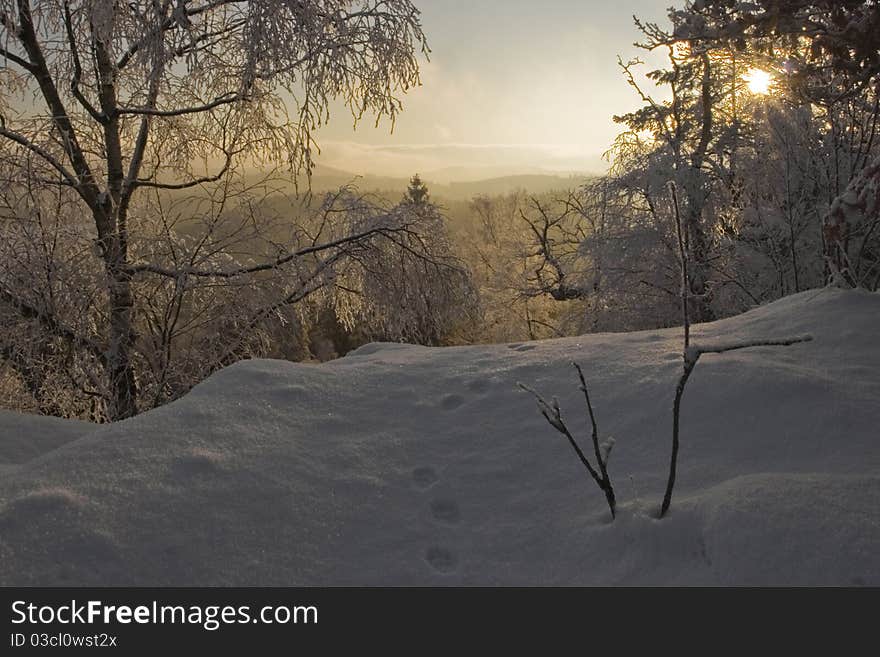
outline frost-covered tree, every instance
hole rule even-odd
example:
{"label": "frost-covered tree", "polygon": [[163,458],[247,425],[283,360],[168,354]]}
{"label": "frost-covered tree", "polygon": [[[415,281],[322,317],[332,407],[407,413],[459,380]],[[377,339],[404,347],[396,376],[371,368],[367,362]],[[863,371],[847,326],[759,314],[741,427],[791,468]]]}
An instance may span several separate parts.
{"label": "frost-covered tree", "polygon": [[[750,2],[692,0],[670,14],[676,27],[670,38],[687,40],[704,48],[716,48],[720,44],[734,44],[741,50],[752,49],[761,53],[766,63],[784,72],[789,84],[804,101],[820,108],[827,116],[826,122],[836,145],[834,160],[837,166],[842,150],[849,161],[844,163],[844,182],[831,202],[823,220],[822,235],[828,276],[841,283],[876,288],[880,279],[880,247],[876,235],[880,221],[880,155],[875,148],[877,99],[880,94],[880,5],[873,0],[758,0]],[[872,118],[867,123],[855,121],[849,112],[853,99],[873,101]],[[837,119],[842,113],[849,125],[841,131]],[[841,178],[839,168],[835,177]]]}
{"label": "frost-covered tree", "polygon": [[[171,238],[162,254],[138,240],[154,229],[171,236],[165,217],[157,217],[156,206],[190,191],[212,196],[215,219],[221,219],[231,197],[242,199],[242,186],[229,183],[249,165],[290,165],[294,171],[311,168],[315,129],[327,120],[331,101],[343,100],[357,119],[367,113],[394,119],[401,106],[397,95],[419,82],[417,57],[426,47],[418,11],[409,0],[139,0],[123,3],[101,0],[0,0],[0,167],[7,196],[5,218],[16,223],[19,237],[36,232],[33,225],[21,229],[58,193],[65,220],[49,243],[80,254],[88,242],[101,274],[91,299],[93,312],[70,327],[48,300],[30,297],[25,280],[1,279],[3,310],[37,322],[50,337],[95,361],[101,380],[91,381],[91,394],[104,397],[110,418],[124,418],[138,411],[139,382],[136,370],[138,294],[152,285],[184,292],[191,280],[238,281],[287,264],[321,252],[336,262],[343,257],[338,245],[375,236],[394,228],[387,223],[348,222],[362,232],[335,234],[330,243],[298,241],[299,250],[279,247],[266,262],[242,265],[230,256],[224,269],[214,266],[235,242],[219,220],[208,222],[207,232],[187,238],[223,245],[201,269],[179,259]],[[311,262],[313,269],[301,273],[305,291],[331,264]],[[64,243],[87,216],[92,230]],[[295,302],[298,294],[290,292],[277,301]],[[197,218],[200,210],[191,204],[187,212]],[[164,283],[143,282],[149,277],[163,279]]]}
{"label": "frost-covered tree", "polygon": [[426,204],[430,201],[430,194],[426,185],[418,174],[415,174],[410,180],[409,184],[404,196],[403,202],[415,206],[422,206]]}
{"label": "frost-covered tree", "polygon": [[430,197],[427,185],[417,175],[412,178],[404,197],[391,211],[404,217],[409,228],[405,233],[398,234],[373,251],[362,261],[351,289],[357,290],[360,300],[346,299],[344,305],[347,309],[347,325],[373,340],[399,341],[436,346],[470,341],[478,310],[477,293],[467,266],[455,253],[444,212]]}
{"label": "frost-covered tree", "polygon": [[[692,243],[693,267],[691,280],[693,315],[699,321],[709,321],[718,314],[713,302],[717,287],[712,267],[717,258],[716,230],[718,217],[716,207],[719,195],[733,192],[737,182],[736,152],[740,146],[744,125],[743,117],[738,102],[742,85],[743,59],[723,48],[712,49],[673,37],[677,18],[673,11],[671,28],[666,29],[636,20],[636,25],[643,36],[642,48],[649,51],[664,51],[667,61],[665,67],[647,72],[648,79],[661,89],[667,98],[657,100],[637,77],[636,68],[642,61],[620,62],[624,75],[641,100],[642,106],[635,111],[615,117],[615,121],[625,126],[627,131],[611,151],[617,157],[627,157],[631,143],[650,139],[651,146],[637,155],[641,160],[641,165],[623,174],[622,178],[648,178],[647,182],[634,182],[636,187],[650,187],[655,195],[664,193],[666,182],[674,181],[679,189],[683,221]],[[667,212],[662,222],[671,225]]]}
{"label": "frost-covered tree", "polygon": [[[621,308],[627,292],[640,291],[633,300],[662,325],[674,317],[677,292],[673,221],[666,183],[675,182],[683,221],[691,246],[690,306],[697,321],[737,313],[752,305],[821,284],[835,271],[839,280],[875,289],[880,278],[880,221],[874,176],[880,145],[876,54],[880,40],[876,29],[877,3],[766,3],[686,2],[683,8],[670,10],[668,27],[636,20],[645,48],[667,54],[667,65],[647,73],[647,84],[636,73],[639,60],[622,63],[624,74],[641,99],[641,108],[616,118],[626,128],[609,152],[613,165],[602,183],[603,197],[587,194],[582,207],[585,222],[604,225],[605,238],[591,228],[582,248],[609,273],[614,262],[623,275],[616,286],[605,276],[604,288]],[[748,77],[758,71],[773,83],[764,92],[752,90]]]}
{"label": "frost-covered tree", "polygon": [[589,285],[581,271],[578,250],[583,235],[577,221],[572,195],[565,191],[531,195],[518,191],[500,196],[479,195],[460,205],[454,213],[453,227],[457,248],[466,262],[480,294],[481,318],[478,340],[488,342],[511,342],[579,334],[589,329],[592,319],[584,313],[585,288]]}
{"label": "frost-covered tree", "polygon": [[880,70],[880,5],[873,0],[755,0],[748,2],[733,0],[690,0],[680,9],[673,9],[670,15],[676,25],[672,38],[708,44],[732,43],[742,50],[759,44],[762,51],[772,58],[776,49],[807,42],[808,48],[797,60],[796,76],[807,92],[817,97],[836,93],[823,82],[823,74],[831,67],[850,76],[851,85],[846,93],[858,93],[875,83]]}

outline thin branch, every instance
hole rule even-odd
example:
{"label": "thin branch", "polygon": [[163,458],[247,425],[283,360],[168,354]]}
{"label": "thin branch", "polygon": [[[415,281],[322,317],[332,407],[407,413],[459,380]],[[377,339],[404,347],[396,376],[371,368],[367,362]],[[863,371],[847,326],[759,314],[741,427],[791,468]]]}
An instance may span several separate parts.
{"label": "thin branch", "polygon": [[73,76],[71,80],[71,90],[74,96],[92,117],[99,123],[104,123],[107,119],[106,115],[98,111],[85,97],[82,93],[79,85],[82,75],[82,67],[73,26],[72,16],[70,10],[69,3],[64,1],[64,18],[65,28],[70,48],[71,56],[74,68]]}
{"label": "thin branch", "polygon": [[[161,183],[152,181],[148,179],[137,179],[132,184],[132,188],[145,187],[168,190],[183,190],[206,184],[214,183],[222,179],[229,170],[235,153],[226,153],[226,159],[224,164],[220,170],[214,175],[206,176],[179,183]],[[144,121],[148,120],[145,117]]]}
{"label": "thin branch", "polygon": [[561,411],[558,402],[555,398],[552,402],[548,402],[538,393],[533,389],[519,382],[518,386],[523,390],[531,394],[535,397],[540,411],[550,425],[560,433],[566,437],[583,465],[590,475],[599,486],[602,487],[602,480],[600,475],[594,468],[578,444],[565,424],[561,416]]}
{"label": "thin branch", "polygon": [[122,107],[117,110],[118,115],[144,115],[164,117],[173,117],[191,114],[207,112],[221,106],[246,100],[246,97],[236,93],[232,93],[221,96],[210,102],[202,105],[181,108],[170,110],[160,110],[149,106],[137,107]]}
{"label": "thin branch", "polygon": [[688,350],[690,343],[690,329],[689,298],[691,294],[691,289],[689,269],[689,253],[687,233],[687,229],[683,226],[675,183],[671,180],[668,185],[673,202],[675,223],[681,276],[681,288],[680,293],[682,318],[684,333],[684,349]]}
{"label": "thin branch", "polygon": [[679,453],[680,409],[685,387],[702,354],[713,353],[719,354],[737,350],[762,346],[788,346],[813,341],[812,336],[807,335],[780,339],[755,340],[712,346],[697,346],[689,347],[685,352],[682,375],[677,383],[673,407],[673,429],[672,450],[668,480],[660,510],[659,517],[664,517],[669,509],[676,478],[678,453]]}
{"label": "thin branch", "polygon": [[[109,220],[104,213],[99,200],[100,192],[87,158],[79,143],[76,131],[61,97],[38,39],[30,7],[29,0],[18,0],[19,26],[17,36],[28,56],[33,67],[33,73],[38,83],[44,99],[52,114],[53,121],[57,128],[71,163],[79,179],[79,184],[74,187],[95,215],[97,229],[101,238],[106,237],[110,229]],[[48,162],[58,168],[52,159]]]}
{"label": "thin branch", "polygon": [[177,279],[183,276],[202,278],[208,278],[229,279],[254,273],[274,270],[298,258],[361,241],[374,236],[379,235],[387,237],[395,232],[401,232],[405,229],[401,227],[392,228],[381,227],[370,229],[328,242],[303,248],[280,257],[272,261],[248,267],[241,267],[228,270],[202,270],[193,268],[169,269],[148,263],[132,264],[127,270],[130,275],[136,275],[142,273],[150,273],[170,278]]}
{"label": "thin branch", "polygon": [[4,125],[0,125],[0,136],[4,137],[12,141],[17,143],[40,157],[61,174],[67,184],[73,187],[77,187],[78,183],[77,178],[56,158],[50,153],[24,136],[16,132],[7,129]]}
{"label": "thin branch", "polygon": [[33,73],[35,70],[34,66],[28,61],[5,48],[0,45],[0,56],[18,65],[30,73]]}
{"label": "thin branch", "polygon": [[84,348],[100,362],[105,364],[106,360],[105,353],[98,344],[87,338],[81,336],[71,329],[65,326],[49,313],[23,300],[4,288],[0,286],[0,301],[15,309],[23,318],[36,320],[51,333],[77,346]]}
{"label": "thin branch", "polygon": [[602,480],[602,488],[606,495],[613,518],[616,511],[616,503],[614,494],[607,468],[608,459],[613,445],[613,441],[608,441],[604,450],[600,447],[598,432],[598,428],[590,398],[587,385],[581,367],[573,361],[572,364],[576,370],[581,384],[580,388],[584,395],[587,408],[591,423],[591,437],[594,448],[595,457],[596,457]]}
{"label": "thin branch", "polygon": [[598,465],[598,471],[593,466],[576,441],[562,418],[558,401],[555,397],[552,402],[547,402],[539,393],[522,383],[518,383],[519,387],[532,395],[536,400],[540,411],[549,424],[557,431],[566,437],[582,464],[605,495],[612,517],[616,517],[616,499],[607,469],[608,456],[613,443],[609,441],[603,455],[603,448],[599,445],[598,429],[584,376],[580,366],[573,362],[581,384],[580,389],[584,394],[589,415],[592,426],[592,440]]}
{"label": "thin branch", "polygon": [[805,335],[786,338],[765,340],[762,339],[717,345],[701,346],[693,346],[688,349],[688,358],[696,363],[700,356],[711,353],[718,354],[749,348],[765,346],[788,346],[813,341],[812,335]]}

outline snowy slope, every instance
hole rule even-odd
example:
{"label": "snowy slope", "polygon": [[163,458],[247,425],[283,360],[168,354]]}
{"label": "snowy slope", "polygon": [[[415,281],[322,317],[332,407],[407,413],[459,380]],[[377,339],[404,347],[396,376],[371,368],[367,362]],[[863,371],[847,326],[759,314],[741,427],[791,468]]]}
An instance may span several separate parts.
{"label": "snowy slope", "polygon": [[97,425],[84,422],[60,419],[52,417],[32,415],[0,410],[0,467],[23,463],[54,449],[96,429]]}
{"label": "snowy slope", "polygon": [[[544,584],[880,584],[880,295],[829,289],[800,294],[729,320],[696,327],[696,342],[812,334],[814,342],[787,348],[759,348],[701,359],[685,396],[679,482],[670,517],[655,520],[669,457],[671,401],[680,366],[678,330],[553,340],[537,343],[436,349],[371,343],[343,359],[317,366],[254,360],[221,371],[175,403],[124,422],[99,428],[6,471],[0,481],[0,583],[45,585]],[[559,399],[568,422],[585,432],[582,402],[569,361],[574,358],[584,366],[602,434],[617,439],[610,466],[621,509],[611,524],[602,495],[586,477],[569,446],[540,417],[531,398],[515,387],[518,380]],[[10,440],[10,424],[5,419],[0,444]],[[24,420],[22,430],[44,431]]]}

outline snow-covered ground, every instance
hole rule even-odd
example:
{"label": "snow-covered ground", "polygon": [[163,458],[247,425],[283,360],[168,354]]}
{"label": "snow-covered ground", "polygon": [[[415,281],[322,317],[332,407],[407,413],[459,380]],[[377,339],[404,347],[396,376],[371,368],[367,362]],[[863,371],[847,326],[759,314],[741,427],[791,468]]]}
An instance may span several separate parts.
{"label": "snow-covered ground", "polygon": [[[827,289],[800,294],[729,320],[695,327],[697,343],[813,334],[814,342],[785,348],[760,348],[701,358],[685,396],[678,486],[669,517],[655,520],[669,459],[672,397],[680,366],[680,330],[592,336],[524,344],[435,349],[372,343],[337,361],[315,366],[263,360],[240,363],[216,374],[178,402],[105,428],[5,413],[0,418],[0,581],[5,585],[433,585],[466,584],[586,585],[595,584],[880,584],[880,295]],[[589,446],[582,400],[569,363],[573,358],[583,365],[602,434],[617,439],[609,466],[621,508],[612,524],[602,494],[588,478],[568,445],[538,414],[533,399],[515,386],[519,380],[560,399],[564,416]]]}

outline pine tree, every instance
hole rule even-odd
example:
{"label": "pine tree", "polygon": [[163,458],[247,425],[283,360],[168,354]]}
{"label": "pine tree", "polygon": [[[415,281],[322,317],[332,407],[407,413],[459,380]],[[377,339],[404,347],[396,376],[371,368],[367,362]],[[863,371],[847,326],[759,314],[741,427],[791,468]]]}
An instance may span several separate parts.
{"label": "pine tree", "polygon": [[418,206],[427,205],[430,201],[429,191],[426,184],[421,179],[419,175],[415,174],[411,179],[403,200],[404,203]]}

